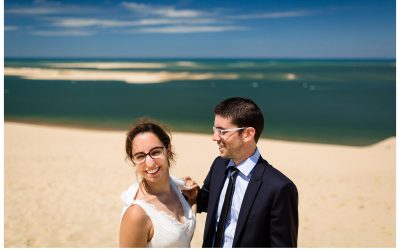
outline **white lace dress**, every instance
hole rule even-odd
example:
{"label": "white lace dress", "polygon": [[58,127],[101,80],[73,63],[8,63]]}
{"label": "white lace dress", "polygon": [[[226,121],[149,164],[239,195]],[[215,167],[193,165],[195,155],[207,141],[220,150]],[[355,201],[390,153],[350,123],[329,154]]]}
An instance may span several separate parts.
{"label": "white lace dress", "polygon": [[195,216],[186,200],[184,198],[181,192],[172,180],[170,182],[173,189],[177,194],[182,205],[184,213],[184,223],[179,222],[175,218],[163,211],[158,210],[151,204],[139,199],[134,199],[139,187],[138,183],[133,184],[125,191],[121,194],[121,198],[124,204],[121,216],[121,221],[125,212],[131,205],[135,204],[141,207],[151,219],[154,231],[154,234],[150,242],[148,242],[148,247],[155,247],[159,248],[166,247],[183,247],[188,248],[192,239],[195,227]]}

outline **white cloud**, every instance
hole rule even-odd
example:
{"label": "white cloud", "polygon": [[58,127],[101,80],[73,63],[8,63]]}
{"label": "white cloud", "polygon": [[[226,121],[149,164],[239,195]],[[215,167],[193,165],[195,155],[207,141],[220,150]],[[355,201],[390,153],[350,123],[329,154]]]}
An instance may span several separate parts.
{"label": "white cloud", "polygon": [[54,20],[52,24],[52,25],[62,27],[88,27],[92,26],[103,27],[123,27],[136,25],[136,22],[128,21],[110,20],[106,20],[90,18],[61,18],[57,19],[52,19]]}
{"label": "white cloud", "polygon": [[228,17],[228,18],[233,19],[267,19],[286,18],[308,16],[312,14],[312,12],[304,10],[300,10],[302,11],[292,11],[280,12],[260,13],[255,14],[237,15]]}
{"label": "white cloud", "polygon": [[159,18],[156,18],[152,19],[142,19],[137,21],[136,24],[144,26],[149,25],[158,25],[177,24],[210,24],[219,22],[215,19],[205,18],[184,19],[173,19],[163,18],[157,19]]}
{"label": "white cloud", "polygon": [[167,7],[156,6],[152,6],[148,5],[129,2],[123,2],[122,5],[123,6],[130,10],[135,12],[141,15],[154,15],[163,17],[174,18],[194,18],[204,16],[204,13],[199,11],[186,9],[184,10],[178,10],[174,7],[167,6]]}
{"label": "white cloud", "polygon": [[246,29],[245,27],[233,26],[169,26],[165,27],[144,28],[137,30],[137,32],[142,33],[194,33],[213,32],[220,32],[236,30],[242,30]]}
{"label": "white cloud", "polygon": [[5,9],[5,14],[27,15],[39,15],[54,14],[66,12],[64,8],[56,7],[19,7],[21,8],[17,8]]}
{"label": "white cloud", "polygon": [[155,11],[153,12],[161,16],[176,18],[189,18],[198,17],[204,15],[200,12],[191,10],[177,10],[173,8],[163,8],[159,9],[153,10]]}
{"label": "white cloud", "polygon": [[5,26],[4,29],[4,31],[10,31],[17,30],[20,28],[17,26]]}
{"label": "white cloud", "polygon": [[73,30],[55,31],[46,31],[36,30],[38,31],[34,31],[30,34],[41,36],[88,36],[93,34],[96,32],[90,31]]}
{"label": "white cloud", "polygon": [[174,19],[164,18],[142,19],[134,21],[108,20],[103,19],[87,18],[48,18],[45,20],[49,20],[53,26],[62,27],[74,28],[81,27],[100,27],[104,28],[119,27],[146,26],[163,25],[192,24],[210,24],[218,22],[213,19],[205,19],[207,18],[199,19]]}
{"label": "white cloud", "polygon": [[136,25],[139,26],[144,26],[161,25],[177,24],[183,21],[176,19],[167,19],[163,18],[159,19],[157,18],[153,18],[155,19],[143,19],[136,21]]}
{"label": "white cloud", "polygon": [[58,14],[73,15],[82,14],[86,15],[89,13],[99,13],[100,9],[96,6],[82,5],[83,4],[77,5],[64,5],[59,2],[38,1],[33,3],[33,5],[24,5],[4,6],[4,12],[7,16],[8,14],[13,15],[38,16],[45,16]]}
{"label": "white cloud", "polygon": [[[152,33],[190,33],[213,32],[222,32],[238,30],[245,30],[250,28],[241,24],[241,20],[247,20],[300,17],[315,14],[315,12],[304,10],[261,13],[244,13],[236,15],[226,15],[222,9],[216,10],[211,9],[207,11],[191,9],[179,9],[170,5],[154,5],[131,2],[122,2],[113,12],[106,9],[101,9],[97,6],[62,5],[62,3],[48,2],[45,0],[37,0],[31,7],[21,6],[5,9],[6,14],[39,16],[38,22],[34,21],[32,25],[39,25],[32,34],[43,36],[86,36],[95,34],[100,28],[104,31],[117,32]],[[128,18],[123,15],[115,16],[121,6],[137,14]],[[54,26],[67,29],[65,30],[48,30],[39,27]],[[9,26],[5,27],[5,31],[16,30],[15,26]],[[123,30],[123,28],[138,28],[134,30]],[[81,30],[85,28],[93,28],[89,31]],[[57,14],[65,17],[53,16]],[[88,13],[96,13],[95,16]]]}
{"label": "white cloud", "polygon": [[147,13],[152,10],[151,9],[148,5],[142,4],[133,3],[127,2],[122,2],[122,4],[121,5],[135,12],[147,12]]}

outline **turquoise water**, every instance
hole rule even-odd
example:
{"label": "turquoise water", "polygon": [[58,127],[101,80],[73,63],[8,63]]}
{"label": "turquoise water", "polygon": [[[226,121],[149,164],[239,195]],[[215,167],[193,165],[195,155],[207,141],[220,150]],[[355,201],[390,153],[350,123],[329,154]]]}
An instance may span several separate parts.
{"label": "turquoise water", "polygon": [[[5,76],[4,87],[4,108],[5,120],[13,120],[71,126],[77,126],[106,129],[127,129],[135,118],[145,116],[157,119],[165,123],[174,131],[186,131],[212,134],[213,108],[219,101],[232,96],[246,96],[257,102],[264,113],[266,126],[262,137],[277,139],[351,145],[368,145],[395,135],[396,68],[394,60],[308,60],[202,59],[135,60],[115,59],[5,59],[5,68],[40,68],[55,69],[72,68],[83,70],[133,72],[137,71],[156,72],[179,72],[217,74],[236,74],[238,79],[179,80],[156,84],[131,84],[121,81],[38,80],[25,79],[19,76]],[[150,63],[155,67],[135,68],[126,67],[101,69],[70,63],[89,63],[95,63]]]}

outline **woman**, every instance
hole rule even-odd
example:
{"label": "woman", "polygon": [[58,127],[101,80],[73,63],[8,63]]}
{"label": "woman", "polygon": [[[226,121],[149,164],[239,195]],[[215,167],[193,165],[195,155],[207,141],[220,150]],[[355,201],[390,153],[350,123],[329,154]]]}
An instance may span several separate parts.
{"label": "woman", "polygon": [[121,195],[124,205],[121,222],[120,229],[119,243],[120,247],[190,247],[190,242],[192,238],[195,226],[195,216],[190,207],[179,190],[170,177],[169,171],[170,163],[173,159],[174,154],[171,147],[171,137],[168,131],[156,123],[144,121],[137,124],[127,133],[126,144],[126,152],[127,156],[133,163],[136,168],[137,173],[142,179],[130,186],[130,188]]}

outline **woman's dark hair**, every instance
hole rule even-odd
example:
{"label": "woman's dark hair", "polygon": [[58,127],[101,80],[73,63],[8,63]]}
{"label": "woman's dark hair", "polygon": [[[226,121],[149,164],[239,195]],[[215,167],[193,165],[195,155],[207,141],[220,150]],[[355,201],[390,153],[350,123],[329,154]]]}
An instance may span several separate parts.
{"label": "woman's dark hair", "polygon": [[150,119],[146,118],[141,118],[134,123],[131,128],[127,133],[126,142],[126,154],[128,159],[132,161],[132,142],[135,137],[139,134],[143,133],[148,132],[152,133],[158,137],[158,138],[163,144],[166,149],[171,149],[168,155],[168,159],[173,161],[175,155],[172,151],[172,147],[171,142],[172,137],[170,132],[165,125]]}
{"label": "woman's dark hair", "polygon": [[[255,102],[247,98],[241,97],[232,97],[234,98],[229,98],[219,103],[214,109],[214,114],[222,117],[231,119],[232,123],[240,127],[253,127],[255,130],[255,142],[257,142],[263,130],[264,126],[264,118],[262,112]],[[240,134],[243,131],[239,131]]]}

